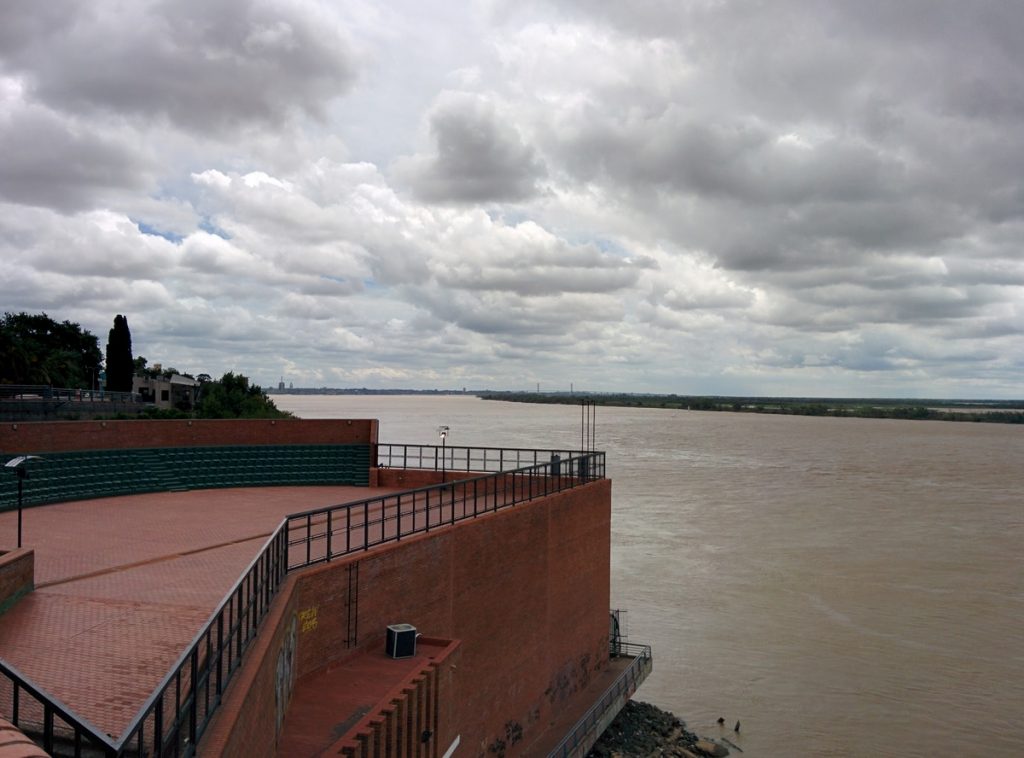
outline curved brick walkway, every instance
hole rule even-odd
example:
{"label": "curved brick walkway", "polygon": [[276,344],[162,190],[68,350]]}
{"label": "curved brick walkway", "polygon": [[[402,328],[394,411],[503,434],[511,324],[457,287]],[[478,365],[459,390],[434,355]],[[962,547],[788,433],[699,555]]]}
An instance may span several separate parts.
{"label": "curved brick walkway", "polygon": [[[35,589],[0,618],[0,655],[96,726],[118,737],[286,514],[394,491],[359,487],[330,486],[223,489],[160,493],[83,501],[25,509],[23,545],[35,549]],[[0,513],[0,548],[13,548],[16,540],[16,512]]]}

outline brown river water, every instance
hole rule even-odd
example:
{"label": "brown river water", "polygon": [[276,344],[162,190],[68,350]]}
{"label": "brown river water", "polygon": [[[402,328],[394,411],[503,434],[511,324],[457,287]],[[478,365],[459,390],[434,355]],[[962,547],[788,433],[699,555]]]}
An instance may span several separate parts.
{"label": "brown river water", "polygon": [[[613,487],[612,607],[626,608],[629,641],[653,644],[655,670],[636,696],[680,715],[698,734],[729,739],[748,756],[1024,756],[1024,427],[990,424],[806,417],[620,408],[597,408],[596,447],[607,452]],[[449,425],[448,444],[512,447],[579,447],[581,435],[580,407],[501,403],[460,396],[274,396],[275,404],[304,418],[379,418],[381,441],[437,444],[437,426]]]}

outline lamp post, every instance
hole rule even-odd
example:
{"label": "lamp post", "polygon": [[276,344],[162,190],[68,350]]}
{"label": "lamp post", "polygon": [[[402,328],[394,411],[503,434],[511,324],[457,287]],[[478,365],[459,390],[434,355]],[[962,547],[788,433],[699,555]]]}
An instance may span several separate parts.
{"label": "lamp post", "polygon": [[442,459],[441,463],[442,479],[442,483],[445,483],[446,479],[446,470],[445,466],[446,462],[446,438],[449,432],[449,426],[443,425],[438,428],[439,435],[442,443]]}
{"label": "lamp post", "polygon": [[20,456],[7,461],[5,468],[13,469],[16,475],[18,483],[17,529],[17,548],[22,548],[22,522],[23,500],[23,485],[24,479],[28,477],[28,472],[24,464],[30,460],[43,460],[42,456],[28,455],[26,456]]}

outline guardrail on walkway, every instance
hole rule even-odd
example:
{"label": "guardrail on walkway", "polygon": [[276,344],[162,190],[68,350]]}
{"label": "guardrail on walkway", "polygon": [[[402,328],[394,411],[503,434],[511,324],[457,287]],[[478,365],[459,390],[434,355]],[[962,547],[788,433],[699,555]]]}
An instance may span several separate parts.
{"label": "guardrail on walkway", "polygon": [[585,451],[550,449],[512,449],[488,447],[447,446],[379,443],[377,447],[377,466],[387,468],[441,470],[476,472],[497,472],[544,464],[556,459],[565,460],[591,454]]}
{"label": "guardrail on walkway", "polygon": [[653,669],[651,646],[620,642],[615,645],[619,655],[633,658],[631,663],[583,716],[557,746],[548,754],[548,758],[575,758],[586,754],[632,695]]}
{"label": "guardrail on walkway", "polygon": [[[532,465],[287,516],[119,738],[111,737],[35,685],[12,666],[0,659],[0,708],[9,720],[54,756],[154,756],[191,757],[258,627],[288,572],[388,542],[586,484],[605,475],[604,452],[575,453],[489,449],[498,461],[548,460]],[[430,462],[430,446],[387,445],[391,448],[417,449],[420,462]],[[469,461],[483,460],[488,453],[469,453]]]}
{"label": "guardrail on walkway", "polygon": [[519,451],[525,453],[542,452],[551,455],[546,462],[505,471],[368,498],[350,503],[311,510],[287,516],[290,571],[424,532],[575,487],[605,476],[605,457],[603,452],[584,453],[565,458],[553,451]]}
{"label": "guardrail on walkway", "polygon": [[141,401],[140,396],[131,392],[116,392],[99,389],[59,388],[46,385],[0,385],[0,400],[38,401],[87,402],[109,402],[128,403]]}

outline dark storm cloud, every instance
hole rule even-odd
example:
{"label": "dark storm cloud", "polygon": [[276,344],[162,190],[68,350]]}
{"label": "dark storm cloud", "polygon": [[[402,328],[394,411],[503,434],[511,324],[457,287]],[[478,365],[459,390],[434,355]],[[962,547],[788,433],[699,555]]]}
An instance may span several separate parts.
{"label": "dark storm cloud", "polygon": [[606,180],[629,185],[658,185],[680,193],[691,193],[712,199],[719,196],[752,204],[789,205],[809,202],[883,200],[900,192],[905,173],[898,160],[888,161],[861,142],[833,139],[809,148],[778,141],[775,133],[765,127],[734,124],[726,126],[696,122],[682,110],[673,107],[658,117],[625,123],[596,122],[581,129],[566,147],[567,164],[583,179],[591,179],[604,172]]}
{"label": "dark storm cloud", "polygon": [[351,46],[337,27],[312,4],[245,0],[169,0],[128,3],[57,3],[16,0],[0,6],[0,64],[6,72],[25,75],[32,95],[56,108],[80,112],[104,111],[147,118],[161,117],[190,130],[218,130],[253,123],[278,124],[297,110],[323,118],[325,102],[345,92],[356,75]]}
{"label": "dark storm cloud", "polygon": [[74,124],[41,107],[35,106],[17,109],[6,117],[0,117],[0,199],[22,204],[44,206],[63,211],[72,211],[95,206],[97,197],[112,189],[141,190],[145,185],[143,171],[150,168],[145,160],[122,142],[96,131],[88,125]]}
{"label": "dark storm cloud", "polygon": [[523,200],[535,194],[538,180],[544,176],[544,168],[532,147],[526,143],[514,125],[506,121],[491,102],[481,97],[459,93],[448,93],[442,97],[429,116],[429,129],[434,152],[400,162],[396,170],[411,183],[417,195],[428,202],[454,202],[467,203]]}

